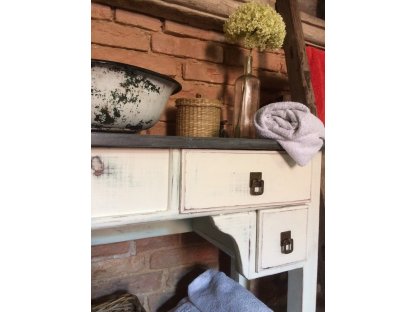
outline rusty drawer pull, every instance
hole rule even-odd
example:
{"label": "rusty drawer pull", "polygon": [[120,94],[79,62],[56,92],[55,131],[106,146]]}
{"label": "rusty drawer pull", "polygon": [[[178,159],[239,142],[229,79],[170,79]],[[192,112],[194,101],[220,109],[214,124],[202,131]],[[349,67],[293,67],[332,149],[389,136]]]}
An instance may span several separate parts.
{"label": "rusty drawer pull", "polygon": [[281,252],[284,254],[291,254],[289,253],[293,252],[294,246],[294,242],[292,238],[291,237],[291,231],[285,231],[287,232],[282,232],[280,233],[281,239],[280,245],[281,247]]}
{"label": "rusty drawer pull", "polygon": [[92,172],[95,176],[99,176],[103,174],[104,172],[104,164],[100,157],[98,156],[92,156],[91,159],[91,166]]}
{"label": "rusty drawer pull", "polygon": [[253,195],[262,195],[264,191],[264,180],[262,180],[262,172],[250,172],[250,179],[249,183],[250,189],[250,194]]}

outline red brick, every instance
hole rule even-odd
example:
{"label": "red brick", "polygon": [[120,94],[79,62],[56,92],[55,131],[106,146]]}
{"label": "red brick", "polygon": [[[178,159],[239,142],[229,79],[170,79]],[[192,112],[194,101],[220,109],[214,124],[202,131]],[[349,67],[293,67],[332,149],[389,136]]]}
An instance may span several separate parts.
{"label": "red brick", "polygon": [[287,66],[285,61],[284,63],[283,61],[282,66],[280,70],[280,72],[287,75]]}
{"label": "red brick", "polygon": [[204,63],[191,60],[188,60],[183,66],[183,79],[188,80],[192,80],[203,81],[213,83],[221,83],[234,84],[236,79],[243,74],[243,68],[235,67],[225,67],[220,65]]}
{"label": "red brick", "polygon": [[226,129],[227,129],[227,125],[231,125],[233,121],[233,106],[229,105],[227,106],[226,106],[222,109],[221,120],[223,121],[227,121],[226,125]]}
{"label": "red brick", "polygon": [[117,48],[108,47],[97,45],[92,45],[92,58],[112,61],[119,62],[136,66],[144,68],[163,74],[173,77],[181,73],[181,64],[178,59],[171,57],[163,55],[156,55],[132,50],[128,50]]}
{"label": "red brick", "polygon": [[148,135],[152,135],[167,136],[168,134],[168,126],[166,122],[164,121],[159,121],[159,122],[155,124],[152,128],[146,130],[145,134]]}
{"label": "red brick", "polygon": [[91,256],[94,257],[110,256],[114,255],[128,253],[129,249],[130,242],[118,242],[120,243],[116,243],[101,245],[93,246],[91,249]]}
{"label": "red brick", "polygon": [[[282,71],[282,65],[285,64],[285,59],[283,54],[277,53],[262,52],[252,51],[253,61],[253,68],[259,68],[266,69],[272,71]],[[226,46],[224,49],[224,63],[234,66],[244,66],[245,58],[249,53],[249,50],[241,48],[234,46]]]}
{"label": "red brick", "polygon": [[175,247],[179,245],[179,234],[175,234],[177,235],[168,235],[164,236],[156,237],[141,239],[136,241],[136,251],[138,254],[149,250],[154,250],[166,247]]}
{"label": "red brick", "polygon": [[220,42],[227,42],[223,34],[217,32],[206,30],[201,29],[186,25],[177,23],[175,22],[166,20],[164,23],[164,32],[168,34],[172,34],[181,36],[197,38],[198,39],[213,41]]}
{"label": "red brick", "polygon": [[113,46],[127,48],[136,50],[147,51],[149,50],[150,38],[148,34],[139,28],[121,25],[113,22],[101,21],[94,20],[91,22],[92,26],[92,30],[91,37],[93,43],[103,44]]}
{"label": "red brick", "polygon": [[149,312],[168,311],[176,307],[177,303],[183,298],[187,295],[187,293],[182,291],[180,295],[174,291],[163,291],[163,292],[155,294],[149,295],[148,298]]}
{"label": "red brick", "polygon": [[149,30],[156,31],[160,31],[162,27],[162,22],[158,19],[145,15],[133,12],[123,10],[119,9],[116,9],[115,15],[115,19],[116,21],[121,23],[140,27]]}
{"label": "red brick", "polygon": [[288,77],[285,75],[280,73],[261,70],[257,71],[254,71],[254,75],[256,75],[260,80],[262,89],[268,89],[273,90],[277,92],[285,90],[289,90]]}
{"label": "red brick", "polygon": [[174,99],[181,98],[192,98],[196,97],[196,94],[201,94],[202,98],[222,100],[229,90],[228,86],[224,85],[212,84],[208,84],[204,82],[194,81],[179,81],[182,86],[182,90],[176,94],[170,97]]}
{"label": "red brick", "polygon": [[108,6],[103,5],[95,3],[92,3],[91,6],[91,18],[94,19],[108,20],[112,20],[113,16],[113,14],[111,8]]}
{"label": "red brick", "polygon": [[175,100],[172,95],[168,100],[168,102],[165,108],[160,117],[160,121],[166,122],[167,124],[168,125],[164,125],[166,133],[171,133],[176,130],[174,125],[176,120],[176,113],[177,109],[176,107]]}
{"label": "red brick", "polygon": [[195,263],[203,264],[215,261],[218,257],[218,249],[214,246],[210,244],[205,244],[207,245],[203,245],[188,247],[171,249],[167,250],[162,250],[154,252],[151,256],[150,263],[150,268],[154,269],[167,268],[175,266],[184,265]]}
{"label": "red brick", "polygon": [[142,295],[145,293],[152,292],[156,291],[160,289],[162,285],[162,280],[163,272],[161,271],[154,272],[141,274],[130,275],[122,277],[100,281],[92,281],[92,291],[91,295],[93,299],[99,297],[113,293],[117,291],[126,291],[133,294],[137,294]]}
{"label": "red brick", "polygon": [[[243,70],[242,67],[227,67],[199,62],[193,61],[187,61],[183,67],[183,78],[186,80],[191,80],[204,81],[214,83],[225,83],[233,85],[239,76],[243,74]],[[253,74],[259,78],[261,83],[261,87],[265,89],[270,89],[275,91],[288,90],[288,79],[287,75],[277,72],[253,69]],[[232,104],[234,92],[232,86],[226,86],[230,88],[226,94],[231,95],[224,101],[228,104]]]}
{"label": "red brick", "polygon": [[189,233],[185,233],[181,234],[181,244],[185,246],[188,245],[201,244],[205,244],[209,242],[195,232],[187,232]]}
{"label": "red brick", "polygon": [[225,105],[229,105],[233,106],[234,102],[235,86],[233,85],[227,85],[224,92],[224,96],[223,100]]}
{"label": "red brick", "polygon": [[114,278],[120,276],[132,274],[139,272],[145,267],[145,260],[143,256],[139,255],[137,256],[132,256],[123,258],[100,260],[102,261],[93,261],[91,264],[91,268],[92,280],[98,280]]}
{"label": "red brick", "polygon": [[254,63],[254,67],[260,68],[272,71],[279,71],[279,73],[282,69],[282,65],[286,64],[285,63],[285,58],[283,54],[277,53],[261,52],[263,53],[255,53]]}
{"label": "red brick", "polygon": [[159,122],[155,124],[152,128],[148,129],[145,134],[147,135],[151,135],[170,136],[174,136],[175,134],[175,124],[172,120],[172,122],[168,122],[160,121]]}
{"label": "red brick", "polygon": [[152,50],[160,53],[178,56],[210,61],[220,63],[223,61],[223,51],[222,46],[211,42],[207,42],[195,39],[176,37],[158,33],[154,33],[152,36]]}
{"label": "red brick", "polygon": [[245,56],[249,54],[249,51],[245,49],[237,47],[237,46],[226,45],[225,47],[224,45],[224,63],[229,65],[238,66],[243,66]]}

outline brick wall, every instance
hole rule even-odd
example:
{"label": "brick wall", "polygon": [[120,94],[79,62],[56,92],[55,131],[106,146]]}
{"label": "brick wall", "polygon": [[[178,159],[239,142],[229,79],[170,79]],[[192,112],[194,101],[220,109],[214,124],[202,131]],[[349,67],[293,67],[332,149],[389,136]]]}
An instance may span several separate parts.
{"label": "brick wall", "polygon": [[[222,114],[222,119],[232,123],[232,106],[234,82],[243,72],[243,65],[244,55],[248,54],[248,50],[226,42],[222,33],[196,28],[174,22],[120,9],[115,9],[108,6],[92,3],[91,21],[92,31],[92,58],[115,61],[146,68],[170,76],[182,84],[182,91],[170,98],[168,105],[159,122],[154,127],[141,134],[162,135],[175,135],[175,125],[174,125],[176,110],[174,106],[174,100],[179,97],[195,97],[196,93],[200,93],[203,97],[222,100],[225,105]],[[261,80],[261,105],[275,101],[288,93],[287,72],[283,49],[276,52],[253,53],[253,72]]]}
{"label": "brick wall", "polygon": [[[198,93],[207,98],[220,99],[225,103],[221,118],[232,124],[232,106],[234,82],[243,72],[243,60],[248,51],[236,45],[232,45],[226,42],[222,33],[192,27],[174,22],[98,4],[92,3],[91,22],[92,58],[119,62],[146,68],[170,76],[182,84],[182,91],[170,98],[167,107],[160,120],[155,126],[141,134],[158,135],[175,135],[175,114],[174,99],[181,97],[193,97]],[[92,298],[97,298],[118,291],[127,291],[138,296],[147,311],[167,311],[186,295],[187,285],[208,267],[218,268],[225,263],[219,260],[220,253],[218,249],[193,233],[189,233],[97,246],[92,247]],[[287,72],[283,49],[276,52],[253,53],[253,70],[262,83],[260,105],[268,104],[288,94]],[[269,301],[267,294],[276,294],[276,282],[278,276],[253,282],[252,291],[273,309],[274,303]],[[261,285],[267,285],[267,293]]]}
{"label": "brick wall", "polygon": [[219,269],[219,250],[214,246],[194,233],[187,233],[102,245],[93,246],[91,251],[92,255],[92,298],[97,299],[115,293],[125,291],[138,296],[146,311],[166,311],[175,306],[179,300],[187,296],[187,287],[190,282],[209,267]]}

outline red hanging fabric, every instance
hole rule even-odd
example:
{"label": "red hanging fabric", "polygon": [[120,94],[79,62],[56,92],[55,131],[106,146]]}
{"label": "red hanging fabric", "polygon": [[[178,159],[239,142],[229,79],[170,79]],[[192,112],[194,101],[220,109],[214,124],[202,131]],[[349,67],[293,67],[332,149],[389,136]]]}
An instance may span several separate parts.
{"label": "red hanging fabric", "polygon": [[308,59],[311,75],[311,81],[316,103],[317,113],[318,118],[325,124],[325,51],[311,46],[306,46],[306,51]]}

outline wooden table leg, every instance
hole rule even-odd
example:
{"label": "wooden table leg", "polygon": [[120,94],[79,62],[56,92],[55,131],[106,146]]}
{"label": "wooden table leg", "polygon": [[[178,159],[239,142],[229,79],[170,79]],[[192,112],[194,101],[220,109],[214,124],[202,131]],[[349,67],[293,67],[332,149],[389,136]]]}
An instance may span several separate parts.
{"label": "wooden table leg", "polygon": [[316,286],[317,271],[316,266],[312,265],[317,261],[313,261],[314,263],[309,263],[303,268],[292,270],[288,272],[288,293],[287,312],[316,312]]}
{"label": "wooden table leg", "polygon": [[250,281],[241,274],[238,272],[237,267],[236,259],[232,257],[231,258],[231,272],[230,277],[235,281],[245,288],[248,289],[250,288]]}

